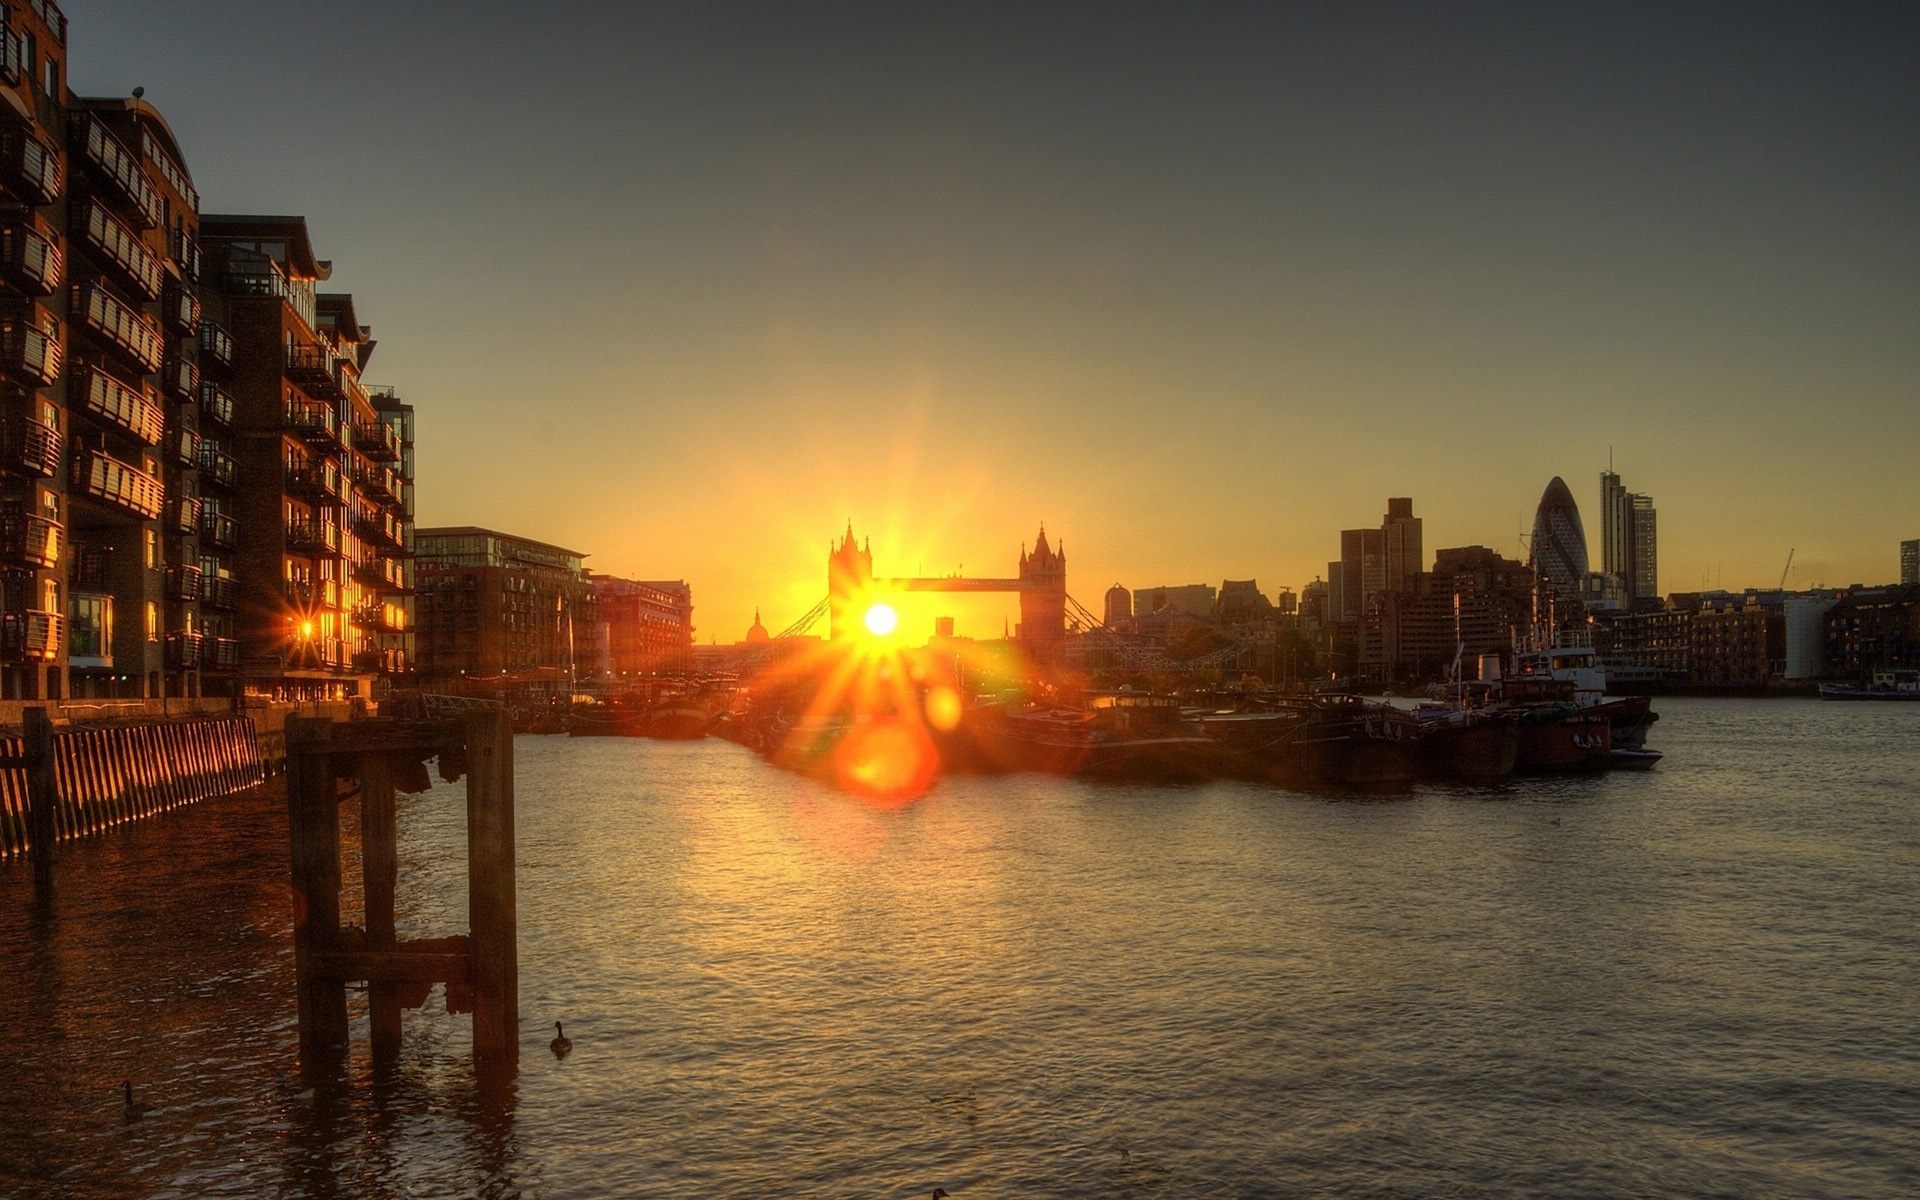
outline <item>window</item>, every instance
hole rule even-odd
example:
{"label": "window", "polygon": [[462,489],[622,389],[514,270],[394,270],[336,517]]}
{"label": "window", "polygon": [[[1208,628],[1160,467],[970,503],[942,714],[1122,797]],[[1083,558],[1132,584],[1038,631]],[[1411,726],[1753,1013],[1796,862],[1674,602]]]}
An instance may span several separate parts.
{"label": "window", "polygon": [[160,556],[160,546],[157,531],[150,529],[144,531],[145,561],[147,568],[158,569],[162,564]]}
{"label": "window", "polygon": [[160,638],[160,611],[157,603],[150,601],[146,603],[146,618],[147,640],[151,642],[158,642]]}
{"label": "window", "polygon": [[108,659],[112,657],[113,600],[111,596],[75,596],[70,600],[70,656]]}
{"label": "window", "polygon": [[59,64],[57,60],[50,56],[45,63],[45,91],[50,98],[59,99]]}

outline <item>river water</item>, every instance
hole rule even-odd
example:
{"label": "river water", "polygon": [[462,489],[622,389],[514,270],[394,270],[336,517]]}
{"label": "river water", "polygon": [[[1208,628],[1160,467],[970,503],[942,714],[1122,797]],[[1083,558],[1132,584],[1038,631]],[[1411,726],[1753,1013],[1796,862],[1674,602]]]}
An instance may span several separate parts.
{"label": "river water", "polygon": [[[522,737],[518,742],[522,1061],[512,1081],[474,1079],[466,1023],[439,1003],[409,1014],[398,1071],[374,1078],[361,1008],[345,1084],[304,1090],[296,1062],[284,810],[277,795],[216,801],[66,848],[57,905],[36,913],[25,864],[0,865],[0,1196],[673,1197],[978,1197],[1551,1196],[1908,1197],[1920,1183],[1920,706],[1671,699],[1650,741],[1669,755],[1654,772],[1414,792],[1364,802],[1232,783],[1182,788],[1097,785],[1035,777],[944,781],[916,804],[884,812],[770,768],[734,744]],[[401,804],[402,935],[456,932],[464,910],[463,793],[442,784]],[[546,1049],[558,1018],[575,1044],[563,1061]],[[121,1080],[155,1111],[126,1121]]]}

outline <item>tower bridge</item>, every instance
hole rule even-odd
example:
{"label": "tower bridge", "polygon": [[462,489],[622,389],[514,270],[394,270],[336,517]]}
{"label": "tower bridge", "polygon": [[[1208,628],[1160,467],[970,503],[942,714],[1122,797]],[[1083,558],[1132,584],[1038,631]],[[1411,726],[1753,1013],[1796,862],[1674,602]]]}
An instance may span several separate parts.
{"label": "tower bridge", "polygon": [[890,594],[925,592],[976,593],[1017,593],[1020,598],[1020,619],[1015,638],[1035,663],[1058,664],[1064,658],[1067,601],[1064,545],[1056,549],[1049,544],[1043,525],[1030,553],[1023,545],[1016,578],[954,577],[880,577],[873,574],[870,545],[856,540],[850,522],[838,546],[830,544],[827,563],[830,636],[836,639],[849,636],[862,627],[865,611],[875,599]]}

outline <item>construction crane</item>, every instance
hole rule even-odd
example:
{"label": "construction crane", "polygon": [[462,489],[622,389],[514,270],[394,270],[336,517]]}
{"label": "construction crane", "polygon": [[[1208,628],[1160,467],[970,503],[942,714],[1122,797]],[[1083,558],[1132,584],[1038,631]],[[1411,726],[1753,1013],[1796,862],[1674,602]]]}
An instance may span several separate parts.
{"label": "construction crane", "polygon": [[1795,550],[1791,547],[1784,567],[1779,586],[1780,590],[1785,590],[1792,563]]}

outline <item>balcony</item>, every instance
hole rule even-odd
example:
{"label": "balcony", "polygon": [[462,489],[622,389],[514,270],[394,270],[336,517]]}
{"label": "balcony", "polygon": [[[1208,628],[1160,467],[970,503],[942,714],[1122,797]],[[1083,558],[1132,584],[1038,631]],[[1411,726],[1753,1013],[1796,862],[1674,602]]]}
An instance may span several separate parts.
{"label": "balcony", "polygon": [[68,22],[59,6],[50,0],[27,0],[26,8],[38,16],[61,45],[66,45],[68,31]]}
{"label": "balcony", "polygon": [[237,670],[239,665],[239,641],[231,638],[203,637],[202,648],[201,666],[203,670],[229,672]]}
{"label": "balcony", "polygon": [[313,581],[287,581],[285,593],[289,606],[300,612],[312,612],[322,610],[339,611],[342,606],[340,584],[331,580]]}
{"label": "balcony", "polygon": [[341,382],[336,358],[326,346],[295,345],[286,348],[286,376],[314,396],[337,401],[344,399],[346,394]]}
{"label": "balcony", "polygon": [[237,461],[214,443],[203,441],[199,450],[198,463],[202,485],[211,484],[230,491],[237,485]]}
{"label": "balcony", "polygon": [[200,302],[192,290],[170,283],[166,288],[161,312],[164,324],[168,331],[178,337],[186,338],[194,336],[200,317]]}
{"label": "balcony", "polygon": [[198,465],[199,434],[191,428],[176,428],[167,437],[167,445],[172,457],[178,465],[191,469]]}
{"label": "balcony", "polygon": [[56,336],[22,316],[0,317],[0,365],[27,386],[50,387],[59,380],[63,354]]}
{"label": "balcony", "polygon": [[197,670],[201,660],[204,635],[185,632],[177,632],[166,635],[166,667],[171,670]]}
{"label": "balcony", "polygon": [[87,115],[73,125],[75,147],[89,174],[118,202],[126,215],[143,229],[151,229],[162,224],[162,202],[158,191],[144,173],[136,155],[113,135],[98,118]]}
{"label": "balcony", "polygon": [[401,627],[389,612],[386,604],[378,602],[357,605],[350,615],[351,623],[360,628],[375,632],[397,632]]}
{"label": "balcony", "polygon": [[16,610],[6,612],[0,622],[0,657],[10,663],[56,661],[63,643],[65,622],[62,614],[38,610]]}
{"label": "balcony", "polygon": [[200,381],[198,367],[193,361],[181,358],[167,362],[160,373],[161,386],[176,399],[191,402],[198,393]]}
{"label": "balcony", "polygon": [[0,276],[19,290],[31,296],[47,296],[57,290],[63,263],[58,245],[47,235],[23,221],[11,222],[0,228]]}
{"label": "balcony", "polygon": [[145,160],[187,203],[188,208],[198,212],[200,205],[198,192],[185,170],[149,131],[142,130],[142,149]]}
{"label": "balcony", "polygon": [[234,579],[226,576],[208,575],[203,572],[201,602],[203,606],[229,610],[233,608],[235,603],[236,584]]}
{"label": "balcony", "polygon": [[339,420],[333,409],[327,405],[291,399],[286,405],[285,418],[289,430],[311,444],[331,449],[341,448]]}
{"label": "balcony", "polygon": [[228,295],[248,297],[270,297],[280,299],[295,310],[311,329],[316,323],[316,300],[311,282],[290,277],[283,268],[264,255],[242,255],[229,248],[224,290]]}
{"label": "balcony", "polygon": [[0,130],[0,182],[30,207],[42,207],[54,204],[63,192],[59,151],[40,140],[24,125],[8,122]]}
{"label": "balcony", "polygon": [[202,594],[202,571],[196,566],[180,564],[166,567],[165,575],[165,594],[167,599],[183,602],[191,602],[199,600]]}
{"label": "balcony", "polygon": [[199,532],[203,546],[231,550],[237,543],[237,522],[231,515],[203,506],[199,516]]}
{"label": "balcony", "polygon": [[388,504],[398,503],[400,485],[396,474],[388,469],[357,461],[353,464],[353,480],[368,496]]}
{"label": "balcony", "polygon": [[346,504],[346,491],[345,482],[339,469],[330,462],[296,459],[285,464],[286,492],[314,502],[336,507]]}
{"label": "balcony", "polygon": [[164,506],[165,493],[161,482],[151,475],[100,451],[84,450],[76,456],[72,485],[74,492],[106,502],[141,520],[153,520],[158,518]]}
{"label": "balcony", "polygon": [[175,531],[183,535],[190,535],[197,532],[201,503],[197,497],[176,497],[171,503],[173,520],[172,525]]}
{"label": "balcony", "polygon": [[289,553],[311,557],[340,558],[344,552],[344,539],[340,527],[330,522],[307,519],[297,519],[286,522],[286,540]]}
{"label": "balcony", "polygon": [[18,471],[31,476],[50,477],[58,472],[62,445],[61,435],[57,429],[39,420],[22,416],[7,420],[0,431],[0,464],[10,471]]}
{"label": "balcony", "polygon": [[398,561],[382,558],[373,558],[357,564],[354,571],[354,578],[364,586],[395,595],[407,592],[404,569]]}
{"label": "balcony", "polygon": [[230,394],[216,384],[203,381],[199,395],[201,412],[204,417],[220,426],[231,427],[234,414],[234,402]]}
{"label": "balcony", "polygon": [[69,551],[68,574],[69,587],[72,591],[90,593],[105,593],[111,590],[109,582],[112,564],[111,554],[103,549],[74,542]]}
{"label": "balcony", "polygon": [[394,675],[405,673],[406,669],[405,651],[396,649],[376,649],[357,651],[353,656],[352,664],[355,670],[360,671]]}
{"label": "balcony", "polygon": [[145,445],[158,445],[164,430],[164,412],[143,386],[129,384],[89,363],[86,370],[81,408],[87,414],[132,436]]}
{"label": "balcony", "polygon": [[58,566],[63,531],[59,522],[17,511],[0,513],[0,561],[10,566],[28,569],[50,569]]}
{"label": "balcony", "polygon": [[87,200],[79,227],[82,242],[113,273],[114,278],[143,299],[150,301],[161,297],[164,275],[160,259],[146,247],[138,233],[96,200]]}
{"label": "balcony", "polygon": [[355,422],[353,429],[353,446],[368,458],[377,462],[399,462],[401,457],[401,447],[398,434],[391,426],[379,421]]}
{"label": "balcony", "polygon": [[205,366],[214,367],[221,371],[230,371],[233,363],[234,345],[232,336],[226,328],[215,322],[202,320],[198,327],[198,341],[201,363]]}
{"label": "balcony", "polygon": [[200,246],[196,239],[184,230],[177,229],[170,232],[168,241],[170,255],[179,267],[183,277],[192,282],[199,282],[202,271],[202,255]]}
{"label": "balcony", "polygon": [[376,510],[362,509],[355,513],[353,527],[356,534],[364,540],[378,547],[398,548],[401,544],[401,523],[390,513]]}
{"label": "balcony", "polygon": [[89,283],[74,287],[71,313],[74,321],[85,330],[127,354],[140,365],[143,375],[158,371],[164,356],[164,342],[160,331],[152,320],[96,285]]}

